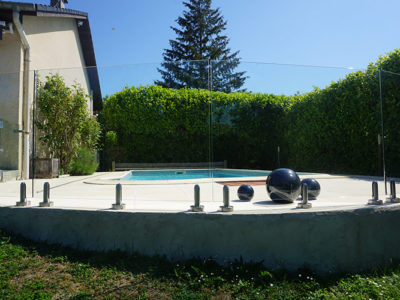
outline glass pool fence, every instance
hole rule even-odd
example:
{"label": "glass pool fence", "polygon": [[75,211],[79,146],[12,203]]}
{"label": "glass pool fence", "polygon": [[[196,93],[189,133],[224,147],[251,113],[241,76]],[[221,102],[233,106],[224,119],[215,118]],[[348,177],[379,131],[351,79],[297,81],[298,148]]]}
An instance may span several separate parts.
{"label": "glass pool fence", "polygon": [[[81,97],[88,107],[87,120],[97,120],[101,125],[101,135],[97,142],[98,151],[95,156],[100,174],[83,178],[82,185],[92,186],[85,194],[95,190],[95,186],[109,186],[110,192],[99,195],[104,200],[114,196],[116,184],[133,169],[141,175],[147,170],[160,172],[146,178],[123,181],[124,199],[134,208],[136,201],[167,201],[178,202],[194,199],[194,185],[199,184],[202,201],[221,202],[225,183],[230,187],[230,199],[237,199],[237,188],[242,184],[263,186],[264,192],[258,191],[254,197],[268,199],[265,187],[266,171],[282,168],[289,168],[301,173],[366,175],[389,180],[393,177],[400,177],[400,150],[397,125],[400,90],[400,74],[371,66],[364,70],[344,68],[247,62],[205,61],[184,61],[165,64],[151,63],[85,68],[65,68],[31,71],[28,95],[30,102],[28,121],[30,125],[29,161],[34,197],[42,192],[44,159],[51,157],[58,158],[58,172],[65,175],[86,170],[72,170],[71,161],[75,161],[75,167],[87,158],[84,149],[93,146],[92,121],[76,118],[78,113],[72,103]],[[25,169],[22,105],[23,91],[10,88],[21,83],[23,74],[0,74],[0,154],[1,170],[16,170],[20,179]],[[72,182],[79,177],[63,176],[65,183]],[[51,123],[46,121],[46,113],[59,120]],[[246,170],[239,177],[232,172]],[[50,127],[57,123],[63,130]],[[72,197],[65,192],[64,198]]]}

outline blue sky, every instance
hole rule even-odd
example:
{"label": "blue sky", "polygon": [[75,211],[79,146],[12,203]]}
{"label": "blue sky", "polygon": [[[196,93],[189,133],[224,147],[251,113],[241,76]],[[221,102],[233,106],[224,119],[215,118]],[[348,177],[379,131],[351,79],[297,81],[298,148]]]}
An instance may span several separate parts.
{"label": "blue sky", "polygon": [[[213,8],[219,7],[223,16],[228,23],[226,33],[230,39],[230,48],[234,51],[239,50],[243,62],[240,68],[248,72],[247,89],[254,91],[285,93],[304,92],[315,86],[323,87],[332,81],[344,76],[349,70],[345,69],[293,67],[264,64],[255,64],[253,62],[366,68],[369,62],[374,62],[379,56],[399,47],[400,9],[400,1],[396,0],[282,0],[278,1],[266,0],[213,0]],[[169,26],[176,26],[175,20],[181,15],[184,8],[181,0],[148,0],[144,1],[132,0],[107,1],[102,0],[70,0],[66,8],[88,11],[98,66],[123,65],[131,65],[123,67],[110,67],[100,70],[103,93],[107,94],[124,85],[150,84],[157,76],[157,63],[161,62],[163,50],[169,47],[169,39],[174,39],[175,35]],[[35,1],[35,3],[48,4],[51,0]]]}

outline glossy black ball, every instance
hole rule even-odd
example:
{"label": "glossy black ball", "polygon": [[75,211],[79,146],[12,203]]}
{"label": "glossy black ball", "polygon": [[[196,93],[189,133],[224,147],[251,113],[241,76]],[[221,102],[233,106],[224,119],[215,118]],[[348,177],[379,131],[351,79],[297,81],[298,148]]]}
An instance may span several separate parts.
{"label": "glossy black ball", "polygon": [[249,201],[253,198],[254,194],[254,192],[253,188],[249,185],[241,185],[238,189],[237,194],[240,200]]}
{"label": "glossy black ball", "polygon": [[301,181],[301,186],[303,183],[307,184],[308,188],[308,200],[316,200],[320,193],[320,185],[318,181],[312,178],[306,178]]}
{"label": "glossy black ball", "polygon": [[280,203],[292,203],[296,199],[297,199],[301,191],[301,185],[299,176],[293,170],[282,168],[275,170],[271,172],[266,181],[266,186],[268,194],[272,201]]}

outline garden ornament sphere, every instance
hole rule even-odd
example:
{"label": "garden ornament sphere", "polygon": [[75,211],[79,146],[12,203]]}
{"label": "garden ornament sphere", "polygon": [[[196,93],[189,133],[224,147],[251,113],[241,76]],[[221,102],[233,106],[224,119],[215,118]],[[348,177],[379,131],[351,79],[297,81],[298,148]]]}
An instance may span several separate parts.
{"label": "garden ornament sphere", "polygon": [[254,191],[252,187],[249,185],[241,185],[238,190],[237,193],[238,196],[240,200],[247,201],[251,201],[254,195]]}
{"label": "garden ornament sphere", "polygon": [[282,168],[272,171],[266,180],[266,186],[268,194],[272,201],[279,203],[292,203],[296,199],[297,199],[301,191],[301,185],[299,176],[293,170]]}
{"label": "garden ornament sphere", "polygon": [[306,178],[301,181],[301,186],[303,183],[307,184],[308,188],[308,200],[316,200],[320,193],[320,185],[318,181],[312,178]]}

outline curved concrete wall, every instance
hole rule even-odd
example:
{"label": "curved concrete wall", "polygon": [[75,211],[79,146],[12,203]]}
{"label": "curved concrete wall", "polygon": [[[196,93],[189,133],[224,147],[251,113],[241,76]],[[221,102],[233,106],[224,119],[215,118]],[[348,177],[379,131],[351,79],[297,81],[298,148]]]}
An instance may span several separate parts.
{"label": "curved concrete wall", "polygon": [[244,261],[263,261],[267,267],[294,270],[306,266],[320,273],[344,271],[357,271],[387,264],[392,260],[400,260],[400,235],[398,231],[400,227],[400,205],[390,205],[381,207],[369,207],[350,210],[332,211],[257,214],[240,214],[148,213],[124,211],[65,210],[61,209],[2,207],[0,211],[0,228],[6,229],[34,240],[60,244],[82,249],[106,251],[117,249],[149,255],[160,254],[172,259],[184,259],[192,257],[206,258],[211,257],[222,263],[243,257]]}

